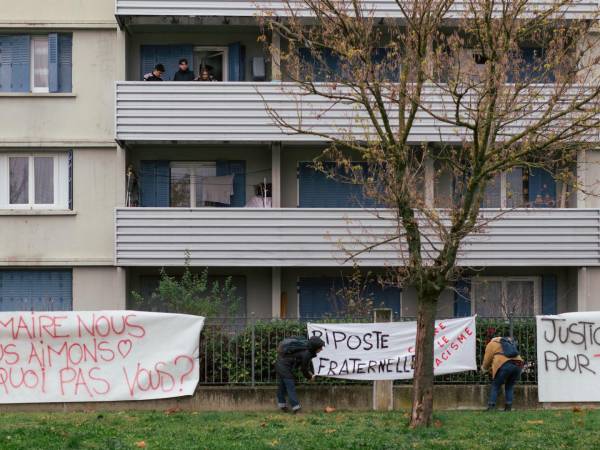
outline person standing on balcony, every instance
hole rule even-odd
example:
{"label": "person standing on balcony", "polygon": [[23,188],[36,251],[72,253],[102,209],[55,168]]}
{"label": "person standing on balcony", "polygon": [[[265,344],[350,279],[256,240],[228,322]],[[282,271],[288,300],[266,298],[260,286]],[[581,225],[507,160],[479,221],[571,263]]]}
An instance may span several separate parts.
{"label": "person standing on balcony", "polygon": [[314,381],[315,377],[312,365],[312,360],[323,348],[325,344],[323,340],[315,336],[306,341],[300,338],[288,338],[283,340],[278,347],[278,357],[275,366],[278,382],[277,398],[278,406],[281,411],[288,411],[288,407],[286,401],[286,394],[293,413],[297,413],[301,408],[296,391],[294,371],[299,368],[308,380]]}
{"label": "person standing on balcony", "polygon": [[149,73],[144,75],[144,81],[163,81],[162,76],[165,72],[165,68],[164,65],[159,63],[155,65],[154,69]]}
{"label": "person standing on balcony", "polygon": [[199,76],[195,78],[195,81],[207,82],[211,82],[216,81],[213,75],[212,74],[212,70],[213,70],[212,66],[204,64],[200,66],[199,72]]}
{"label": "person standing on balcony", "polygon": [[179,60],[179,70],[175,73],[174,77],[174,81],[194,81],[195,75],[193,71],[189,70],[189,66],[188,61],[185,57]]}
{"label": "person standing on balcony", "polygon": [[523,370],[524,362],[520,355],[516,344],[511,337],[494,337],[486,346],[482,367],[483,372],[491,371],[492,377],[492,381],[487,410],[492,411],[496,409],[496,401],[500,389],[504,384],[505,396],[505,411],[511,411],[512,407],[514,386],[519,379]]}

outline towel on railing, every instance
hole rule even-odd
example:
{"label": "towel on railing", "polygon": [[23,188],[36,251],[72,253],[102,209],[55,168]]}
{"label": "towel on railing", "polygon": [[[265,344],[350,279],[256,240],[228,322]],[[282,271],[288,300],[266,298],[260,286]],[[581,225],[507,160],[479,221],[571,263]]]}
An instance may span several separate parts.
{"label": "towel on railing", "polygon": [[227,176],[204,177],[202,179],[202,202],[209,202],[220,203],[229,205],[231,202],[231,197],[234,193],[233,186],[234,175],[225,175]]}

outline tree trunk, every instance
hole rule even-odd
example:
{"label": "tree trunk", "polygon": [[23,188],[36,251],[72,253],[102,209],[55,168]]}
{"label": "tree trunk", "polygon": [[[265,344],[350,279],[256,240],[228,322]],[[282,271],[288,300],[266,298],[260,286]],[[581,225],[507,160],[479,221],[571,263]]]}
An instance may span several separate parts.
{"label": "tree trunk", "polygon": [[411,419],[410,425],[412,428],[430,426],[432,422],[433,400],[434,330],[438,295],[437,293],[418,293],[417,329],[415,351],[416,356],[415,361],[413,385],[413,397]]}

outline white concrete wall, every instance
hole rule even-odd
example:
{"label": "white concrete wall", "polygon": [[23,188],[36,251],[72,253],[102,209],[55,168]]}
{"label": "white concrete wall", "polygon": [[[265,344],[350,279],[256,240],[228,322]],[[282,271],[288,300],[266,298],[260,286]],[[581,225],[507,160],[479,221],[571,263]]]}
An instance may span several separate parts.
{"label": "white concrete wall", "polygon": [[102,148],[100,149],[75,149],[73,153],[73,214],[65,215],[57,215],[50,211],[36,215],[24,215],[19,211],[0,210],[0,266],[47,266],[112,265],[114,261],[114,207],[123,204],[124,169],[118,148]]}
{"label": "white concrete wall", "polygon": [[89,25],[98,26],[102,25],[116,27],[116,22],[114,17],[115,5],[114,0],[100,0],[96,1],[82,0],[53,0],[49,1],[29,0],[23,0],[17,2],[3,1],[1,7],[0,26],[7,26],[4,24],[29,24],[37,26],[51,24],[59,24],[81,26]]}
{"label": "white concrete wall", "polygon": [[112,267],[75,267],[73,270],[73,310],[117,310],[126,308],[126,285],[125,270],[120,268]]}
{"label": "white concrete wall", "polygon": [[73,30],[73,90],[71,94],[0,93],[1,106],[0,111],[0,123],[2,123],[2,138],[0,146],[58,146],[62,145],[91,146],[97,145],[114,146],[114,85],[120,66],[116,56],[119,50],[117,30]]}

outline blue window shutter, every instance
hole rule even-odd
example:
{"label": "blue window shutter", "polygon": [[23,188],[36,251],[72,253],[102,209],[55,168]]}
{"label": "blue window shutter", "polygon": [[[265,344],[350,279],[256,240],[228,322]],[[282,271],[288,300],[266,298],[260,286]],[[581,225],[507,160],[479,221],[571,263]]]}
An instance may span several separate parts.
{"label": "blue window shutter", "polygon": [[529,191],[528,195],[529,199],[529,206],[536,208],[547,208],[556,206],[556,182],[551,173],[541,168],[537,168],[530,168],[528,180],[529,186]]}
{"label": "blue window shutter", "polygon": [[300,278],[298,286],[299,300],[299,312],[301,318],[319,318],[334,312],[332,301],[332,295],[340,288],[336,284],[334,278],[322,277],[320,278]]}
{"label": "blue window shutter", "polygon": [[216,170],[217,176],[234,175],[233,186],[234,193],[231,199],[230,207],[244,207],[246,204],[246,161],[216,161]]}
{"label": "blue window shutter", "polygon": [[[375,206],[374,200],[370,198],[366,198],[361,185],[349,183],[329,177],[328,174],[320,170],[315,170],[313,162],[301,162],[299,165],[298,178],[299,176],[299,207],[304,208],[349,208],[371,207]],[[324,162],[324,169],[328,171],[335,167],[335,163]]]}
{"label": "blue window shutter", "polygon": [[11,37],[12,45],[11,70],[11,87],[10,91],[15,92],[30,92],[30,35],[16,35]]}
{"label": "blue window shutter", "polygon": [[140,48],[141,74],[141,80],[145,74],[152,72],[156,64],[160,63],[163,64],[166,70],[162,77],[166,81],[173,80],[174,74],[178,69],[178,63],[179,59],[184,58],[188,59],[188,62],[193,63],[193,46],[190,44],[185,44],[181,45],[142,45]]}
{"label": "blue window shutter", "polygon": [[546,315],[550,315],[557,314],[557,277],[554,275],[544,275],[542,278],[542,313]]}
{"label": "blue window shutter", "polygon": [[151,72],[156,64],[158,63],[157,58],[157,48],[161,46],[151,45],[142,45],[140,49],[140,55],[141,69],[140,79],[143,79],[144,75]]}
{"label": "blue window shutter", "polygon": [[71,150],[67,152],[68,164],[68,206],[69,210],[73,210],[73,151]]}
{"label": "blue window shutter", "polygon": [[72,92],[72,34],[68,33],[58,34],[58,92]]}
{"label": "blue window shutter", "polygon": [[65,311],[72,310],[72,270],[0,270],[0,311]]}
{"label": "blue window shutter", "polygon": [[228,49],[228,81],[245,81],[245,47],[239,42],[229,44]]}
{"label": "blue window shutter", "polygon": [[58,92],[59,88],[58,59],[58,33],[50,33],[48,36],[48,83],[50,92]]}
{"label": "blue window shutter", "polygon": [[12,67],[12,36],[4,35],[0,35],[0,92],[9,92],[11,89]]}
{"label": "blue window shutter", "polygon": [[161,160],[146,160],[141,162],[139,182],[140,190],[140,205],[143,207],[170,207],[170,166],[169,161]]}
{"label": "blue window shutter", "polygon": [[471,282],[470,278],[462,278],[455,283],[454,313],[454,317],[466,317],[471,315]]}

